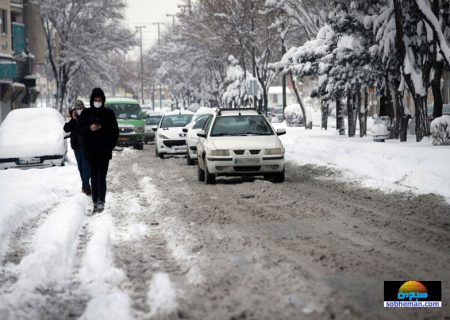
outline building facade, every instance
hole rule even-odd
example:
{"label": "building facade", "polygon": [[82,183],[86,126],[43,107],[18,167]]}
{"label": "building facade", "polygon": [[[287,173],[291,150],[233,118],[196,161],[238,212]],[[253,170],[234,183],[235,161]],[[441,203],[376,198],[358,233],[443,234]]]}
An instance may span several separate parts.
{"label": "building facade", "polygon": [[37,66],[45,63],[45,44],[43,31],[38,11],[29,1],[23,0],[0,0],[0,80],[0,122],[3,121],[7,114],[13,109],[33,106],[39,95],[36,72]]}

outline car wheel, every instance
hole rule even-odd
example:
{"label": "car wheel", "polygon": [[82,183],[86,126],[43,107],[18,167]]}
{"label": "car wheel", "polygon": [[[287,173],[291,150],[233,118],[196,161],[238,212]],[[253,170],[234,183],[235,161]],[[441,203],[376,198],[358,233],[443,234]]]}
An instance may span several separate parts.
{"label": "car wheel", "polygon": [[142,144],[138,144],[133,147],[138,150],[143,150],[144,147],[143,142]]}
{"label": "car wheel", "polygon": [[215,174],[211,174],[209,173],[207,168],[207,164],[205,162],[205,172],[204,170],[205,178],[205,183],[211,185],[216,183],[216,176]]}
{"label": "car wheel", "polygon": [[186,157],[186,161],[188,166],[191,166],[195,164],[195,160],[191,159],[189,151],[187,151]]}
{"label": "car wheel", "polygon": [[285,181],[285,169],[282,170],[284,171],[277,173],[273,174],[273,182],[276,183],[281,183]]}
{"label": "car wheel", "polygon": [[197,168],[198,181],[203,182],[205,179],[205,173],[200,167],[199,165]]}
{"label": "car wheel", "polygon": [[165,155],[163,153],[159,153],[159,158],[161,159],[165,159]]}

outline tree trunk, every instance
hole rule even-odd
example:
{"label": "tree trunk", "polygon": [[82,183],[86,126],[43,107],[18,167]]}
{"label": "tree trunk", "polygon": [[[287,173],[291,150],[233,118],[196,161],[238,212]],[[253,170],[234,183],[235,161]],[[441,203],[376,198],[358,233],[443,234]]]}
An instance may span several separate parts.
{"label": "tree trunk", "polygon": [[304,119],[305,130],[306,129],[308,128],[307,124],[308,118],[307,120],[305,109],[301,98],[296,85],[292,72],[289,73],[293,88],[294,92],[297,99],[297,101],[301,108]]}
{"label": "tree trunk", "polygon": [[427,119],[427,98],[426,96],[422,96],[416,95],[414,99],[415,106],[416,134],[416,141],[418,142],[422,141],[423,137],[427,136],[429,135],[429,131],[428,127],[429,127]]}
{"label": "tree trunk", "polygon": [[407,133],[409,121],[411,117],[409,114],[405,116],[405,111],[403,103],[403,93],[397,90],[395,95],[396,99],[397,111],[397,118],[399,129],[399,137],[401,142],[406,142],[407,140]]}
{"label": "tree trunk", "polygon": [[365,88],[364,91],[364,106],[362,105],[362,101],[361,90],[358,90],[358,107],[359,121],[360,133],[360,137],[363,137],[367,135],[367,120],[368,100],[368,95],[367,88]]}
{"label": "tree trunk", "polygon": [[442,115],[443,101],[441,87],[441,81],[442,75],[444,68],[444,63],[443,61],[439,61],[435,63],[434,73],[434,77],[431,83],[432,91],[434,99],[433,116],[433,118],[441,117]]}
{"label": "tree trunk", "polygon": [[336,101],[336,128],[339,132],[340,135],[345,135],[345,130],[344,121],[343,112],[341,104],[340,98],[337,98]]}
{"label": "tree trunk", "polygon": [[327,129],[328,121],[329,105],[327,101],[326,100],[322,100],[321,103],[322,119],[322,129],[328,130]]}
{"label": "tree trunk", "polygon": [[350,90],[347,93],[347,102],[348,122],[348,136],[350,137],[354,137],[356,131],[354,117],[355,116],[354,112],[353,101],[354,96]]}

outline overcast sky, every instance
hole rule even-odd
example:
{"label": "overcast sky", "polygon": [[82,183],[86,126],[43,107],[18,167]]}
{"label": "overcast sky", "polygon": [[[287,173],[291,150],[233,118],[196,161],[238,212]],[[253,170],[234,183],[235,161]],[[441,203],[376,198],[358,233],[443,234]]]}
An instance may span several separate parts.
{"label": "overcast sky", "polygon": [[[171,26],[172,22],[172,18],[165,15],[168,14],[174,14],[178,12],[179,8],[177,8],[177,4],[184,4],[184,0],[125,0],[128,6],[126,16],[126,20],[130,28],[134,29],[138,25],[142,25],[146,27],[143,31],[143,39],[144,49],[151,47],[151,45],[157,42],[157,26],[152,24],[155,22],[167,22],[167,26]],[[161,26],[162,29],[165,26]]]}

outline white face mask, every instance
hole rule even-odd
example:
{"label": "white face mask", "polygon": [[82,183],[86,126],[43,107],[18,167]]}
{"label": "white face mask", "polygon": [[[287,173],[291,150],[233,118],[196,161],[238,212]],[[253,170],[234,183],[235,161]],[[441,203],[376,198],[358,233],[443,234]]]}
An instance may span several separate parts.
{"label": "white face mask", "polygon": [[95,102],[93,103],[95,108],[100,108],[102,106],[102,102]]}
{"label": "white face mask", "polygon": [[82,110],[76,110],[77,115],[80,116],[82,112]]}

